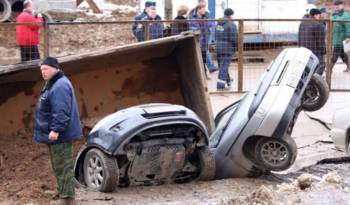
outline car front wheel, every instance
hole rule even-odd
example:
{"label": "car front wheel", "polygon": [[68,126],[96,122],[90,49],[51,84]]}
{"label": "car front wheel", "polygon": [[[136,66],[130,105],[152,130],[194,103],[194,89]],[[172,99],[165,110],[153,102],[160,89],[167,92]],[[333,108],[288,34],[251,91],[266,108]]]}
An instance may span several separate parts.
{"label": "car front wheel", "polygon": [[107,155],[100,150],[95,148],[93,148],[87,152],[84,162],[84,176],[85,182],[88,187],[98,191],[105,192],[109,192],[114,191],[118,184],[119,178],[119,171],[116,158]]}

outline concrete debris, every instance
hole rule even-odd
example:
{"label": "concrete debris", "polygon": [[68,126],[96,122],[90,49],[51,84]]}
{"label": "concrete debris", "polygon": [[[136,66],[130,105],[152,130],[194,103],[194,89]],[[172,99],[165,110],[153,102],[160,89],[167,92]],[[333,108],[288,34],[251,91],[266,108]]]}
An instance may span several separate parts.
{"label": "concrete debris", "polygon": [[344,191],[350,193],[350,187],[344,187]]}
{"label": "concrete debris", "polygon": [[271,186],[267,187],[263,185],[262,185],[253,193],[249,200],[251,205],[273,205],[277,204],[273,201],[273,190]]}
{"label": "concrete debris", "polygon": [[299,190],[299,189],[296,183],[294,182],[289,184],[288,183],[284,183],[277,185],[277,192],[295,192]]}
{"label": "concrete debris", "polygon": [[297,179],[298,186],[303,190],[310,187],[312,185],[313,181],[313,176],[307,173],[303,173],[305,174],[300,175]]}
{"label": "concrete debris", "polygon": [[341,179],[339,175],[336,171],[332,171],[334,172],[329,172],[329,173],[323,176],[321,182],[325,182],[329,183],[338,184],[341,182]]}

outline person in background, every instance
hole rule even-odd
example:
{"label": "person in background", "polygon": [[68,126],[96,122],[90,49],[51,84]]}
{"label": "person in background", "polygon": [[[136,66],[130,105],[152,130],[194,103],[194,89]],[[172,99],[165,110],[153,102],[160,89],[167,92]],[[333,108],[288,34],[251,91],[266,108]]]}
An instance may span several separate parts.
{"label": "person in background", "polygon": [[75,197],[74,171],[73,168],[74,164],[73,159],[73,141],[82,137],[82,131],[77,103],[73,87],[70,81],[60,69],[57,59],[52,57],[47,57],[42,63],[40,67],[41,73],[45,83],[38,100],[35,115],[35,120],[34,141],[37,143],[42,143],[48,145],[49,152],[52,168],[57,181],[57,193],[59,197],[59,201],[54,201],[49,204],[58,204],[71,205],[76,204]]}
{"label": "person in background", "polygon": [[189,9],[186,5],[182,5],[178,8],[177,13],[177,15],[174,20],[182,21],[180,22],[176,22],[172,24],[171,25],[171,35],[177,35],[181,33],[181,32],[188,31],[189,29],[189,23],[186,21],[184,20],[187,20]]}
{"label": "person in background", "polygon": [[150,39],[155,39],[162,38],[164,35],[164,26],[162,22],[159,22],[163,19],[157,14],[156,5],[154,4],[147,9],[147,19],[145,19],[150,21],[149,25],[150,27]]}
{"label": "person in background", "polygon": [[40,43],[40,35],[39,31],[43,24],[43,19],[40,13],[36,16],[38,17],[33,16],[33,2],[30,0],[25,0],[23,3],[23,10],[20,15],[16,19],[16,23],[32,23],[29,25],[16,25],[16,41],[20,48],[21,57],[21,61],[23,62],[38,59],[40,59],[40,55],[38,47]]}
{"label": "person in background", "polygon": [[[347,41],[348,43],[350,36],[350,25],[349,23],[345,23],[335,22],[333,25],[333,53],[331,63],[331,67],[332,69],[340,56],[341,58],[346,65],[346,70],[345,68],[344,72],[349,72],[350,70],[349,59],[346,53],[344,52],[343,41]],[[337,21],[341,20],[345,20],[349,21],[350,20],[350,16],[346,11],[345,13],[344,8],[343,1],[339,0],[335,0],[337,1],[334,1],[334,13],[330,16],[331,20]]]}
{"label": "person in background", "polygon": [[[204,67],[204,71],[206,74],[206,66],[207,62],[206,60],[210,35],[210,29],[209,25],[207,21],[190,21],[190,29],[194,31],[200,31],[200,45],[201,51]],[[189,19],[192,20],[207,20],[208,18],[206,8],[206,4],[204,3],[199,3],[196,7],[196,8],[191,11]],[[206,79],[209,79],[208,75]]]}
{"label": "person in background", "polygon": [[317,57],[319,61],[318,67],[316,69],[316,73],[317,73],[322,76],[323,73],[325,68],[325,64],[324,55],[326,54],[325,35],[325,28],[324,24],[320,21],[315,20],[320,20],[321,16],[321,12],[317,9],[311,9],[309,14],[309,18],[310,20],[314,20],[316,21],[304,21],[300,24],[299,29],[298,38],[299,36],[299,45],[300,47],[304,47],[310,49]]}
{"label": "person in background", "polygon": [[[321,12],[320,19],[323,20],[328,20],[329,18],[329,16],[327,12],[326,8],[323,7],[318,10]],[[326,21],[322,21],[322,22],[325,27],[326,30],[327,21],[326,23]]]}
{"label": "person in background", "polygon": [[[209,47],[210,49],[210,46],[215,44],[215,22],[213,21],[208,21],[208,23],[210,31],[210,35],[208,44],[208,48],[206,56],[206,60],[209,72],[212,73],[218,70],[218,69],[215,64],[211,53]],[[208,5],[208,4],[207,0],[198,0],[198,3],[202,3]],[[210,14],[208,10],[206,14],[209,20],[210,17]]]}
{"label": "person in background", "polygon": [[320,8],[319,10],[321,13],[320,19],[321,19],[325,20],[329,18],[329,16],[325,7]]}
{"label": "person in background", "polygon": [[217,85],[217,90],[229,89],[233,81],[229,74],[229,67],[233,56],[237,49],[238,34],[236,25],[231,20],[234,13],[232,9],[228,8],[224,10],[224,16],[222,20],[218,22],[215,33],[217,50],[216,49],[219,66],[219,71]]}
{"label": "person in background", "polygon": [[155,39],[163,37],[163,34],[164,26],[162,22],[155,22],[156,21],[161,21],[161,16],[157,15],[156,6],[156,2],[149,1],[145,1],[145,8],[143,12],[139,15],[135,17],[135,22],[132,27],[132,30],[134,35],[137,39],[140,42],[145,40],[145,25],[137,21],[142,21],[146,20],[151,21],[153,21],[149,23],[150,29],[150,36],[149,34],[150,39]]}

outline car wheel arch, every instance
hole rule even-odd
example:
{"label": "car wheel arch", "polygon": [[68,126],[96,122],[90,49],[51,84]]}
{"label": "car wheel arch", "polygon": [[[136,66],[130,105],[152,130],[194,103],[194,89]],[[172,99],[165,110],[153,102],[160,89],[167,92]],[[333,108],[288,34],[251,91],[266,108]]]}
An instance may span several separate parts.
{"label": "car wheel arch", "polygon": [[113,156],[112,154],[108,152],[100,146],[96,145],[98,144],[94,144],[88,146],[82,151],[81,152],[76,160],[75,169],[74,171],[75,177],[79,183],[85,185],[84,176],[84,170],[83,168],[84,164],[84,160],[88,151],[95,148],[100,150],[104,153],[108,155]]}

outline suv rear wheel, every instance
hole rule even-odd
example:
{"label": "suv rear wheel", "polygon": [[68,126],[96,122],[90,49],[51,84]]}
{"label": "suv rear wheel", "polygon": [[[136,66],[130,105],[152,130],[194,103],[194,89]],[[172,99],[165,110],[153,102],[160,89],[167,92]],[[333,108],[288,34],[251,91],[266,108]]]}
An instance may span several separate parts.
{"label": "suv rear wheel", "polygon": [[296,158],[297,152],[297,147],[295,141],[290,137],[285,137],[280,139],[271,137],[262,137],[256,142],[254,151],[255,158],[257,162],[267,170],[275,171],[279,171],[284,170],[290,167],[294,162]]}
{"label": "suv rear wheel", "polygon": [[306,111],[314,111],[318,110],[324,106],[328,99],[329,93],[329,87],[326,81],[318,74],[313,74],[313,75],[309,83],[306,88],[302,97],[302,108]]}

